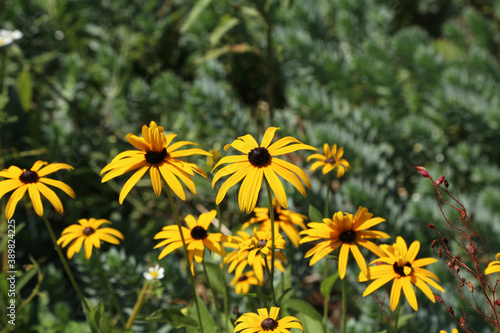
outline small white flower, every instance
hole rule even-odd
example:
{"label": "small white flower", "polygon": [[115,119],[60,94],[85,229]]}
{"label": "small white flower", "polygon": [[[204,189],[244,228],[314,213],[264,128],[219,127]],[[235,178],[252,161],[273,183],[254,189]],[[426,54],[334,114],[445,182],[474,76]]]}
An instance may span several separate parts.
{"label": "small white flower", "polygon": [[164,268],[158,266],[160,265],[156,264],[152,267],[149,267],[147,272],[144,272],[143,274],[145,278],[149,281],[154,280],[159,280],[163,278],[164,276]]}
{"label": "small white flower", "polygon": [[19,39],[23,37],[23,33],[18,30],[10,31],[11,30],[0,29],[0,47],[9,45],[10,44],[14,41]]}

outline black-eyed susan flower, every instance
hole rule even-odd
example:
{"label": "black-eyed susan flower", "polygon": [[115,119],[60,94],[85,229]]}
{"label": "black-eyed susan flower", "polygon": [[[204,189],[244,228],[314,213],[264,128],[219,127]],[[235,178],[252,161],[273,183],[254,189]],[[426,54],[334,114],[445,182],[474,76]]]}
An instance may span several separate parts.
{"label": "black-eyed susan flower", "polygon": [[345,214],[340,211],[334,214],[332,219],[327,218],[323,219],[323,223],[319,222],[312,222],[308,224],[309,229],[299,232],[306,237],[301,239],[300,244],[313,241],[321,241],[306,253],[305,258],[312,257],[309,264],[312,265],[336,249],[340,248],[338,268],[340,278],[344,278],[346,271],[349,253],[351,251],[355,259],[362,272],[367,272],[367,267],[366,262],[358,247],[360,245],[377,254],[381,253],[380,249],[372,242],[367,239],[373,239],[390,238],[389,234],[379,231],[367,230],[372,227],[386,220],[378,217],[372,218],[373,214],[369,213],[367,209],[360,206],[355,216],[351,214]]}
{"label": "black-eyed susan flower", "polygon": [[231,282],[231,286],[235,286],[235,292],[238,294],[246,294],[249,292],[251,284],[252,285],[262,285],[262,282],[258,282],[260,281],[256,278],[254,271],[248,271],[238,277],[234,277],[232,281]]}
{"label": "black-eyed susan flower", "polygon": [[59,188],[71,197],[75,199],[75,194],[71,187],[60,181],[45,177],[47,175],[62,169],[70,170],[74,168],[69,165],[64,163],[56,163],[48,164],[47,162],[37,161],[29,170],[21,169],[16,166],[11,166],[7,169],[0,171],[0,177],[9,178],[0,182],[0,198],[10,191],[15,190],[8,201],[5,214],[7,219],[10,219],[13,215],[17,204],[27,190],[35,211],[37,215],[43,216],[43,206],[40,194],[47,198],[60,215],[63,211],[63,206],[57,195],[47,185],[53,186]]}
{"label": "black-eyed susan flower", "polygon": [[415,293],[412,284],[419,288],[434,304],[435,302],[435,297],[428,285],[430,285],[436,289],[445,292],[443,288],[435,282],[439,280],[435,274],[422,267],[439,261],[434,258],[424,258],[415,260],[420,248],[420,241],[414,241],[408,248],[403,238],[398,236],[396,242],[392,245],[381,244],[380,248],[383,252],[380,257],[372,262],[378,265],[368,267],[368,274],[361,272],[358,277],[358,281],[362,282],[370,280],[374,280],[366,289],[363,294],[363,297],[368,295],[374,291],[392,280],[393,282],[390,297],[390,308],[393,312],[399,303],[402,290],[411,307],[418,312],[418,305]]}
{"label": "black-eyed susan flower", "polygon": [[496,254],[495,258],[496,260],[489,263],[487,268],[485,270],[485,275],[488,275],[496,272],[500,272],[500,260],[499,262],[500,256],[500,252]]}
{"label": "black-eyed susan flower", "polygon": [[[215,209],[209,212],[201,214],[197,221],[194,216],[189,215],[184,219],[189,228],[182,227],[182,230],[188,253],[188,257],[192,273],[194,276],[193,257],[196,262],[201,263],[203,259],[205,248],[222,256],[226,256],[226,252],[220,243],[227,241],[228,237],[220,233],[208,233],[208,229],[212,221],[217,213]],[[177,225],[173,225],[163,227],[162,231],[155,235],[153,239],[165,239],[153,248],[166,247],[160,252],[159,259],[160,259],[175,250],[183,246],[181,236]]]}
{"label": "black-eyed susan flower", "polygon": [[[270,267],[272,262],[271,245],[271,232],[259,232],[256,234],[254,229],[254,237],[243,231],[238,231],[236,235],[231,237],[231,242],[225,242],[223,246],[238,249],[229,253],[224,257],[223,262],[228,265],[228,273],[235,272],[235,278],[239,278],[243,273],[247,265],[251,266],[254,272],[256,277],[260,282],[264,281],[264,268],[266,265],[266,259]],[[284,273],[284,267],[282,263],[286,262],[287,258],[282,252],[276,251],[275,256],[274,266]],[[285,243],[280,234],[275,235],[276,249],[284,248]],[[266,254],[265,260],[260,253]]]}
{"label": "black-eyed susan flower", "polygon": [[194,143],[186,141],[172,142],[176,134],[163,135],[164,128],[151,121],[149,127],[145,125],[142,128],[142,137],[138,137],[130,133],[126,137],[128,142],[139,150],[128,150],[119,154],[107,165],[101,170],[101,174],[108,172],[102,179],[102,183],[133,170],[138,169],[129,179],[124,185],[120,193],[119,199],[120,205],[126,196],[132,188],[144,175],[149,169],[153,190],[158,197],[162,189],[161,179],[163,178],[176,195],[183,200],[185,200],[185,194],[182,186],[181,181],[186,185],[193,194],[196,194],[195,184],[191,178],[195,172],[206,177],[206,173],[195,164],[182,161],[177,158],[194,155],[211,155],[207,152],[198,148],[180,150],[178,149],[186,145],[197,145]]}
{"label": "black-eyed susan flower", "polygon": [[75,253],[78,253],[83,245],[85,249],[85,256],[88,260],[91,256],[93,247],[100,248],[102,240],[114,244],[119,244],[119,239],[123,240],[124,238],[123,234],[118,230],[111,228],[98,228],[103,224],[111,224],[111,221],[104,219],[97,219],[91,218],[89,219],[82,219],[78,220],[78,224],[71,225],[63,230],[61,237],[57,240],[57,244],[61,245],[61,247],[65,247],[69,244],[67,255],[68,259],[71,259]]}
{"label": "black-eyed susan flower", "polygon": [[268,332],[285,333],[290,333],[290,328],[296,328],[304,331],[301,322],[296,318],[292,316],[288,316],[278,320],[278,316],[280,309],[279,307],[271,307],[270,312],[265,308],[259,309],[257,310],[258,314],[252,313],[246,313],[239,317],[236,322],[236,326],[233,332],[250,333],[264,333]]}
{"label": "black-eyed susan flower", "polygon": [[216,197],[216,204],[220,203],[224,198],[229,188],[243,180],[238,196],[240,210],[249,213],[255,208],[264,177],[268,181],[275,196],[283,207],[287,209],[287,197],[282,184],[278,176],[288,181],[306,197],[306,193],[302,182],[311,189],[310,182],[302,169],[290,163],[275,157],[303,149],[318,150],[313,147],[305,144],[290,136],[282,138],[271,145],[275,132],[280,128],[270,127],[266,131],[260,144],[249,134],[239,138],[232,143],[225,146],[224,151],[231,146],[245,155],[225,156],[216,164],[212,171],[222,164],[232,163],[224,167],[215,174],[212,184],[212,188],[221,177],[231,175],[222,185]]}
{"label": "black-eyed susan flower", "polygon": [[309,162],[311,159],[315,159],[319,160],[312,164],[311,169],[313,171],[322,166],[322,173],[326,174],[332,171],[337,167],[337,178],[342,177],[346,171],[350,168],[350,164],[347,160],[342,158],[344,151],[343,147],[340,147],[337,151],[337,145],[335,144],[330,148],[326,142],[323,147],[324,155],[318,154],[314,154],[308,157],[307,161]]}
{"label": "black-eyed susan flower", "polygon": [[[281,228],[285,233],[295,247],[298,247],[300,239],[299,232],[296,226],[306,229],[304,222],[307,216],[288,210],[283,209],[277,200],[273,198],[273,210],[276,233]],[[248,221],[243,224],[241,228],[245,229],[253,224],[260,223],[258,229],[264,231],[271,230],[271,226],[270,209],[262,207],[257,207],[252,212],[253,216]]]}
{"label": "black-eyed susan flower", "polygon": [[148,271],[143,273],[144,277],[149,281],[155,280],[159,280],[163,278],[164,276],[164,268],[159,266],[160,265],[156,263],[154,266],[148,268]]}

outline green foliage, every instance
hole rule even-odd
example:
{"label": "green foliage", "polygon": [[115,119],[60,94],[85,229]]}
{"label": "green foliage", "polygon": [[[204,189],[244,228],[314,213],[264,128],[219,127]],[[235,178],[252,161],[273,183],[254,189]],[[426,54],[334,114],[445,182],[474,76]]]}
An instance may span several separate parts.
{"label": "green foliage", "polygon": [[[10,1],[0,12],[0,28],[21,30],[25,37],[0,50],[0,170],[14,164],[27,169],[38,159],[71,164],[76,170],[56,175],[76,190],[77,200],[60,196],[66,212],[58,216],[46,205],[46,213],[57,234],[81,218],[107,218],[126,236],[118,251],[103,243],[102,260],[126,313],[130,315],[148,263],[159,261],[153,235],[173,220],[167,200],[154,196],[148,177],[140,181],[121,206],[117,196],[127,176],[101,184],[100,170],[118,153],[132,148],[126,140],[127,133],[139,134],[141,126],[153,120],[182,139],[198,143],[203,150],[218,149],[243,134],[261,135],[267,126],[280,126],[279,137],[291,135],[320,149],[325,142],[342,146],[352,167],[343,178],[335,181],[330,213],[340,210],[354,213],[360,205],[388,221],[380,225],[385,232],[422,242],[421,256],[437,256],[429,246],[435,235],[425,227],[427,222],[445,228],[430,185],[412,166],[423,165],[436,178],[445,173],[454,192],[467,207],[475,231],[492,260],[498,241],[500,209],[500,98],[499,32],[500,5],[493,1],[357,1],[335,0],[299,1],[166,1],[25,1]],[[35,256],[46,275],[41,290],[19,322],[19,330],[44,332],[89,331],[85,318],[39,218],[33,215],[29,200],[20,201],[14,219],[26,227],[16,235],[18,266],[29,265],[28,254]],[[143,314],[164,308],[164,303],[182,303],[185,308],[160,310],[165,322],[142,319],[135,323],[134,332],[177,331],[174,321],[188,308],[195,319],[194,309],[178,300],[192,300],[181,254],[173,253],[160,261],[167,275],[144,306]],[[291,268],[290,289],[284,298],[291,313],[297,312],[308,333],[321,329],[321,319],[306,297],[314,291],[332,292],[332,303],[340,302],[333,276],[322,284],[302,283],[319,270],[302,259],[307,247],[287,251]],[[83,291],[97,305],[92,311],[93,328],[118,320],[95,265],[79,254],[70,262]],[[291,208],[321,222],[325,175],[307,172],[313,186],[306,199],[287,184]],[[387,327],[372,319],[380,317],[380,310],[361,296],[364,285],[351,298],[355,306],[349,328],[381,330]],[[210,178],[195,178],[198,194],[178,203],[183,215],[198,214],[200,205],[209,210],[216,206]],[[406,314],[406,332],[435,331],[455,323],[436,306],[426,320]],[[235,188],[221,204],[221,221],[230,229],[236,231],[247,216],[238,211]],[[454,294],[454,283],[441,261],[432,268],[444,283],[447,303],[458,309],[464,304]],[[268,7],[273,46],[270,60],[267,55],[266,23],[255,3]],[[230,292],[228,308],[254,309],[258,301],[248,296],[244,301]],[[19,293],[25,298],[36,284],[33,270],[24,273]],[[209,265],[209,278],[219,293],[225,286],[216,277],[215,265]],[[481,319],[471,314],[466,317],[477,330],[491,332]],[[306,155],[294,153],[293,162],[307,170]],[[200,299],[207,325],[215,325],[209,311]],[[190,159],[210,174],[204,158]],[[419,304],[429,304],[428,300],[419,298]]]}

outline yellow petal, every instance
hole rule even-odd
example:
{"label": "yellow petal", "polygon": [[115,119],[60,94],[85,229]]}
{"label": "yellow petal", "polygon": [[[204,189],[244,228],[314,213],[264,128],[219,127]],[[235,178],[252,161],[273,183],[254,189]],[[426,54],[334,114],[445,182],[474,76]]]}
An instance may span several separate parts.
{"label": "yellow petal", "polygon": [[251,169],[255,168],[249,163],[243,167],[227,179],[220,188],[216,198],[216,204],[218,205],[224,198],[229,188],[235,185],[248,174]]}
{"label": "yellow petal", "polygon": [[185,200],[185,195],[184,190],[181,184],[175,175],[171,172],[169,166],[168,168],[168,164],[163,164],[159,166],[160,171],[163,178],[167,183],[167,184],[177,196],[183,200]]}
{"label": "yellow petal", "polygon": [[154,191],[156,196],[160,196],[162,188],[160,173],[157,166],[153,165],[150,169],[150,177],[152,185]]}
{"label": "yellow petal", "polygon": [[62,190],[68,195],[72,198],[76,197],[75,193],[71,187],[64,183],[64,182],[48,178],[41,178],[38,180],[42,183],[52,186],[56,187]]}
{"label": "yellow petal", "polygon": [[267,148],[271,143],[276,131],[280,129],[281,128],[275,127],[269,127],[264,134],[263,138],[262,139],[260,147],[264,147]]}
{"label": "yellow petal", "polygon": [[50,164],[38,171],[37,173],[39,177],[43,177],[49,174],[57,171],[62,169],[71,170],[73,169],[73,167],[67,164],[63,163],[54,163]]}
{"label": "yellow petal", "polygon": [[39,183],[35,183],[35,185],[39,192],[43,194],[51,203],[58,213],[61,214],[63,213],[63,207],[62,203],[54,191],[53,191],[42,183],[38,182]]}
{"label": "yellow petal", "polygon": [[24,183],[22,183],[18,178],[16,179],[8,179],[0,182],[0,198],[7,193],[19,187],[24,185]]}
{"label": "yellow petal", "polygon": [[41,201],[40,194],[40,193],[36,187],[36,183],[32,183],[27,185],[28,189],[28,192],[34,208],[37,215],[42,216],[43,214],[43,205]]}
{"label": "yellow petal", "polygon": [[402,280],[401,278],[397,278],[395,279],[394,279],[390,295],[390,307],[391,311],[395,310],[399,302],[401,293],[402,285]]}
{"label": "yellow petal", "polygon": [[149,167],[147,166],[142,166],[138,171],[134,173],[130,179],[125,183],[120,193],[119,198],[119,203],[122,204],[124,199],[133,187],[144,175],[147,171]]}
{"label": "yellow petal", "polygon": [[402,286],[404,294],[410,305],[415,311],[418,311],[418,305],[416,296],[411,282],[409,277],[406,277],[401,279]]}

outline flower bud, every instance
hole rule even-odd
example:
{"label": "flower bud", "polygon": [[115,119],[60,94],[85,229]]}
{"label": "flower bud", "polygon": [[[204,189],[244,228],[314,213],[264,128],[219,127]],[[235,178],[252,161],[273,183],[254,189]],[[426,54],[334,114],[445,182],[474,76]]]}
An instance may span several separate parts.
{"label": "flower bud", "polygon": [[470,281],[468,282],[467,283],[468,287],[471,293],[472,294],[474,290],[472,283]]}
{"label": "flower bud", "polygon": [[500,300],[496,300],[495,303],[497,306],[500,306]]}
{"label": "flower bud", "polygon": [[442,255],[442,251],[440,247],[438,250],[438,257],[440,257],[441,259]]}
{"label": "flower bud", "polygon": [[445,178],[446,174],[445,174],[438,178],[437,182],[436,180],[436,185],[438,186],[442,184],[445,180]]}
{"label": "flower bud", "polygon": [[431,178],[430,175],[427,170],[423,167],[419,166],[415,166],[415,167],[420,174],[424,177]]}
{"label": "flower bud", "polygon": [[449,187],[449,183],[445,178],[444,180],[444,184],[447,189]]}
{"label": "flower bud", "polygon": [[437,245],[438,241],[437,239],[434,239],[431,244],[431,248],[433,248]]}
{"label": "flower bud", "polygon": [[476,253],[476,249],[475,247],[471,242],[470,247],[470,254],[474,256]]}
{"label": "flower bud", "polygon": [[437,295],[433,295],[435,296],[435,300],[440,303],[443,303],[443,301],[441,297]]}
{"label": "flower bud", "polygon": [[429,228],[434,230],[435,228],[435,226],[433,224],[429,223],[427,225]]}

